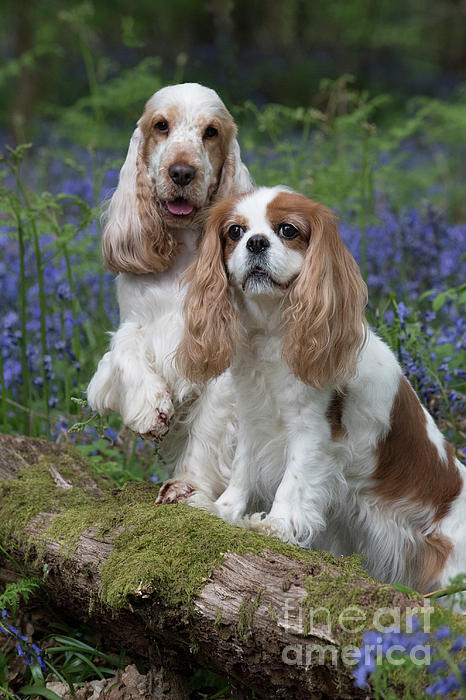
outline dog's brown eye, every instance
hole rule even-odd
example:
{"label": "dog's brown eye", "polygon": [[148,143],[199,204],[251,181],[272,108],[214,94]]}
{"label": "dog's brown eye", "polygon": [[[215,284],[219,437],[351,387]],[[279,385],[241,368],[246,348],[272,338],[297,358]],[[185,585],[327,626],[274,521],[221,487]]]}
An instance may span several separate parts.
{"label": "dog's brown eye", "polygon": [[231,239],[235,241],[239,240],[244,230],[241,226],[237,225],[233,225],[229,227],[228,231],[228,235]]}
{"label": "dog's brown eye", "polygon": [[207,138],[212,138],[218,135],[218,131],[215,127],[211,126],[208,126],[205,131],[204,133],[204,137]]}
{"label": "dog's brown eye", "polygon": [[168,133],[168,123],[165,121],[159,121],[154,125],[154,129],[162,133]]}
{"label": "dog's brown eye", "polygon": [[279,235],[283,238],[289,240],[293,239],[299,236],[299,232],[297,228],[292,225],[288,223],[284,223],[279,226],[278,231]]}

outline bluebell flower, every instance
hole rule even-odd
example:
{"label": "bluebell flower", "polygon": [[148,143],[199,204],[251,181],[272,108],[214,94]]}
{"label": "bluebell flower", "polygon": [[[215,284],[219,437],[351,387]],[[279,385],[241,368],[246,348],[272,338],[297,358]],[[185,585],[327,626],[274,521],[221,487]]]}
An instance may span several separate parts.
{"label": "bluebell flower", "polygon": [[456,638],[456,639],[451,648],[451,652],[454,653],[458,651],[466,649],[466,637],[465,635],[461,635]]}
{"label": "bluebell flower", "polygon": [[384,321],[390,326],[392,326],[395,318],[393,309],[388,309],[385,313],[384,317]]}
{"label": "bluebell flower", "polygon": [[116,444],[118,442],[119,436],[117,432],[117,431],[112,428],[108,427],[104,431],[105,436],[110,440],[112,444]]}
{"label": "bluebell flower", "polygon": [[441,626],[435,633],[435,638],[439,641],[445,640],[451,636],[451,630],[449,626]]}
{"label": "bluebell flower", "polygon": [[410,313],[410,312],[402,301],[400,301],[397,306],[397,312],[398,316],[402,322],[403,321],[406,320]]}
{"label": "bluebell flower", "polygon": [[366,667],[362,665],[358,665],[358,666],[353,673],[353,676],[355,680],[355,686],[358,688],[366,688],[368,684],[367,682],[370,672]]}
{"label": "bluebell flower", "polygon": [[448,669],[448,665],[446,661],[442,659],[436,661],[431,663],[428,668],[429,673],[434,674],[438,673],[440,671],[445,671]]}
{"label": "bluebell flower", "polygon": [[450,674],[450,675],[444,678],[440,678],[432,685],[427,687],[425,691],[427,695],[434,697],[439,695],[443,698],[445,697],[454,690],[460,689],[460,682],[454,675]]}

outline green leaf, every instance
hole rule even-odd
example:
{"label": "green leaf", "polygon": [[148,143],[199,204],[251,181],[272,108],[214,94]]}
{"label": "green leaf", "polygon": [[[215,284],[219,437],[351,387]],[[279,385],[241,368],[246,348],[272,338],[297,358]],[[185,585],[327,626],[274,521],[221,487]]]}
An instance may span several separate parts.
{"label": "green leaf", "polygon": [[24,686],[18,691],[21,695],[30,696],[38,695],[48,699],[49,700],[61,700],[60,696],[54,692],[48,689],[44,686],[36,685],[27,685],[29,686]]}
{"label": "green leaf", "polygon": [[438,294],[434,299],[432,305],[432,307],[434,311],[438,311],[445,303],[448,297],[447,293],[445,292]]}
{"label": "green leaf", "polygon": [[45,684],[44,677],[42,671],[42,670],[38,663],[34,663],[31,667],[31,671],[32,679],[33,680],[35,685],[42,686],[46,685]]}

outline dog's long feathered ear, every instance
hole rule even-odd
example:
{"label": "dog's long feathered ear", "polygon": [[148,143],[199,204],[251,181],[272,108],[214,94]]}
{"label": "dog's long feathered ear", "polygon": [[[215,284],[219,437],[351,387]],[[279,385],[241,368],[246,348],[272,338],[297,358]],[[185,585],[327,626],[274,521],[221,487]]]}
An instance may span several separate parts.
{"label": "dog's long feathered ear", "polygon": [[147,168],[142,155],[143,135],[139,125],[132,135],[126,159],[121,169],[117,188],[111,200],[104,218],[105,222],[102,239],[102,252],[105,266],[114,273],[125,272],[141,274],[164,270],[171,264],[177,245],[172,235],[164,230],[163,222],[152,195],[147,174]]}
{"label": "dog's long feathered ear", "polygon": [[236,127],[233,122],[232,127],[232,135],[225,160],[223,164],[219,185],[215,197],[215,202],[219,202],[225,199],[254,190],[254,184],[251,176],[246,165],[242,162],[239,144],[236,137]]}
{"label": "dog's long feathered ear", "polygon": [[231,203],[227,202],[221,203],[211,210],[197,259],[186,272],[187,293],[184,306],[185,326],[184,335],[177,351],[176,362],[181,372],[192,381],[201,383],[222,373],[228,368],[240,337],[239,317],[233,302],[224,262],[221,229],[225,217],[225,213]]}
{"label": "dog's long feathered ear", "polygon": [[365,340],[367,329],[364,311],[367,300],[367,289],[355,260],[346,248],[338,232],[334,213],[322,206],[309,201],[310,240],[301,271],[290,289],[290,306],[286,313],[286,320],[283,356],[298,377],[308,384],[321,388],[329,382],[337,388],[343,388],[344,382],[355,373],[358,356]]}

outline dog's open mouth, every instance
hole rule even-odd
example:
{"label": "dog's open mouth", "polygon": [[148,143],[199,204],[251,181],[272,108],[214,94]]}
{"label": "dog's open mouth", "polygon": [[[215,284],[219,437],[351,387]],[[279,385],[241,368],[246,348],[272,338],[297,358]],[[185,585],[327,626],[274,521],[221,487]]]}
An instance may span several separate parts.
{"label": "dog's open mouth", "polygon": [[187,216],[194,211],[194,206],[187,200],[183,198],[178,198],[174,200],[166,202],[166,206],[168,210],[172,215],[177,216]]}
{"label": "dog's open mouth", "polygon": [[274,286],[278,287],[283,290],[287,290],[290,284],[291,284],[292,280],[286,283],[281,283],[274,280],[266,270],[260,267],[254,267],[248,274],[244,280],[242,285],[243,292],[248,284],[248,283],[252,283],[257,282],[262,285],[271,287]]}

